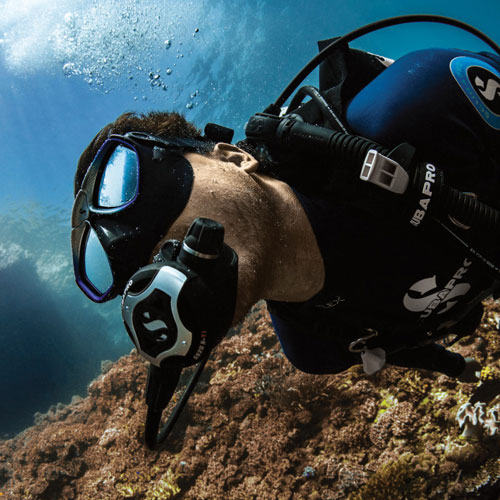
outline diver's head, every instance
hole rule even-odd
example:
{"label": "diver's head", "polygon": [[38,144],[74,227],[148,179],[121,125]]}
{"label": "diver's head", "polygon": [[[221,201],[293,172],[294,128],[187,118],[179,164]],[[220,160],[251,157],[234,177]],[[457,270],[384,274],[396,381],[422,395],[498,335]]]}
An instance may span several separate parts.
{"label": "diver's head", "polygon": [[249,154],[230,144],[212,142],[202,137],[198,129],[176,113],[156,113],[140,116],[127,113],[102,129],[81,156],[75,177],[75,200],[72,217],[72,244],[75,275],[77,283],[87,296],[97,302],[107,301],[122,293],[131,275],[149,262],[165,240],[173,238],[182,239],[194,218],[207,217],[220,221],[226,228],[229,242],[233,241],[252,224],[256,217],[246,217],[256,199],[258,186],[250,180],[248,173],[256,169],[257,163]]}

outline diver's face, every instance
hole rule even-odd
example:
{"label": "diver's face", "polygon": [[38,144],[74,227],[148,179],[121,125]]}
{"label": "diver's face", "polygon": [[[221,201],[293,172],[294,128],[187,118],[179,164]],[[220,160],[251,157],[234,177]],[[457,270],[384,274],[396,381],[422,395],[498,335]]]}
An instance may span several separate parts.
{"label": "diver's face", "polygon": [[173,239],[182,240],[193,220],[199,217],[203,217],[215,220],[225,227],[225,242],[235,249],[239,247],[244,236],[246,224],[250,223],[252,206],[259,202],[260,190],[258,186],[249,174],[257,169],[257,161],[249,154],[232,145],[222,144],[217,144],[213,152],[206,156],[195,153],[186,153],[185,157],[191,164],[194,174],[193,186],[188,203],[183,211],[170,228],[167,234],[159,243],[152,254],[156,254],[166,240]]}

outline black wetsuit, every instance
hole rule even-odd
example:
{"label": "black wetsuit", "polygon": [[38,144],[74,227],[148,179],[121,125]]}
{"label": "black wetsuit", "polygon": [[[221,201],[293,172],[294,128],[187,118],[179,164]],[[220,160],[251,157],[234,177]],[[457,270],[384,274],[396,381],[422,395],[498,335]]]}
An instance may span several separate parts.
{"label": "black wetsuit", "polygon": [[[377,216],[359,205],[311,198],[295,191],[313,228],[324,262],[326,275],[324,288],[310,300],[300,303],[267,301],[271,316],[285,354],[295,366],[308,373],[335,373],[361,362],[360,355],[349,351],[349,343],[366,334],[368,328],[379,332],[379,338],[370,340],[368,347],[383,347],[389,364],[435,370],[454,377],[463,371],[465,363],[462,357],[429,340],[428,332],[444,331],[444,326],[461,319],[454,329],[473,331],[481,316],[480,300],[497,286],[491,273],[437,223],[429,223],[423,228],[416,229],[386,216]],[[446,183],[459,189],[474,192],[483,201],[500,209],[497,199],[500,186],[500,57],[455,50],[429,49],[408,54],[394,63],[357,94],[347,107],[346,118],[353,133],[369,138],[390,148],[406,141],[415,146],[420,157],[443,169]]]}

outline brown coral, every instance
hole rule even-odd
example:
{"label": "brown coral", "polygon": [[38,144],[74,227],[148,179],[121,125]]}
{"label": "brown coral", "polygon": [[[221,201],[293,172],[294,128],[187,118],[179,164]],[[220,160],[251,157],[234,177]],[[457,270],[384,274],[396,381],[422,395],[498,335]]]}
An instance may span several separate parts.
{"label": "brown coral", "polygon": [[[390,366],[368,378],[359,366],[337,375],[313,376],[300,373],[283,358],[265,310],[256,308],[240,328],[238,336],[230,336],[221,343],[176,426],[165,449],[152,453],[143,446],[145,364],[134,354],[120,359],[92,384],[88,396],[67,406],[55,405],[48,414],[37,416],[37,425],[11,440],[0,441],[0,491],[6,499],[44,500],[57,498],[85,500],[117,500],[121,498],[157,499],[170,497],[179,500],[228,499],[347,499],[376,499],[403,498],[435,500],[466,498],[495,498],[500,490],[500,451],[495,441],[468,442],[458,439],[459,430],[454,421],[457,407],[472,394],[472,384],[460,385],[452,378]],[[427,394],[418,391],[418,377],[430,386]],[[408,392],[401,389],[406,378],[416,382]],[[485,339],[496,334],[487,324],[483,331]],[[498,414],[490,412],[485,419],[498,420]],[[490,364],[492,353],[485,348],[484,353]],[[459,350],[475,344],[456,345]],[[408,399],[397,400],[404,391]]]}
{"label": "brown coral", "polygon": [[402,402],[388,409],[379,417],[378,421],[371,425],[369,436],[372,443],[381,448],[384,448],[392,437],[411,437],[417,427],[418,420],[413,407],[411,403],[407,402]]}

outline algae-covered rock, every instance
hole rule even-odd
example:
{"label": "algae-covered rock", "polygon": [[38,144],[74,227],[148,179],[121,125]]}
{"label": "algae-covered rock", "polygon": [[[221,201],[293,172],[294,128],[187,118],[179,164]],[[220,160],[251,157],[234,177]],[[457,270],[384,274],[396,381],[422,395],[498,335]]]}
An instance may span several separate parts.
{"label": "algae-covered rock", "polygon": [[[462,384],[451,378],[422,370],[388,367],[368,377],[359,365],[337,375],[310,375],[299,372],[284,358],[264,307],[260,304],[215,350],[199,383],[163,451],[149,452],[144,445],[146,363],[134,352],[112,364],[90,385],[88,397],[51,408],[49,414],[36,416],[36,425],[12,439],[0,441],[0,499],[19,500],[75,499],[82,500],[155,499],[210,500],[271,499],[372,500],[461,500],[498,497],[500,493],[500,448],[497,428],[500,411],[494,400],[481,411],[473,404],[461,411],[477,389],[474,384]],[[499,354],[490,347],[498,336],[491,318],[500,314],[500,305],[490,301],[476,339],[463,339],[452,348],[471,355],[476,346],[482,346],[478,355],[485,366],[493,365]],[[458,420],[467,414],[471,424],[474,416],[482,430],[476,440],[462,438]],[[494,370],[485,370],[483,383],[494,381]]]}
{"label": "algae-covered rock", "polygon": [[446,445],[444,452],[445,459],[454,462],[464,470],[472,470],[484,462],[487,457],[487,454],[483,446],[479,442],[453,441]]}

